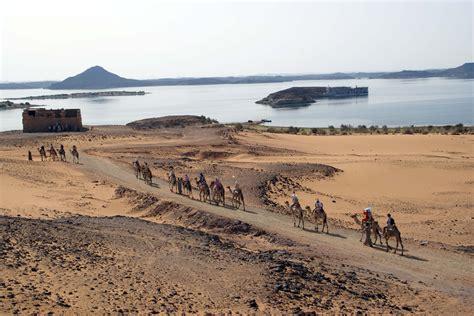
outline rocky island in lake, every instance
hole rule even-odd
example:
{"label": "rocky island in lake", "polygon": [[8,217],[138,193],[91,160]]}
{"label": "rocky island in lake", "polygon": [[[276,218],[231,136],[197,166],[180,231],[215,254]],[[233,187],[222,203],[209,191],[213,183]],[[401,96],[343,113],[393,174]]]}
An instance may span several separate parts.
{"label": "rocky island in lake", "polygon": [[0,101],[0,110],[17,109],[33,107],[40,106],[38,105],[33,105],[28,102],[15,103],[10,101]]}
{"label": "rocky island in lake", "polygon": [[16,98],[8,98],[11,100],[35,100],[54,99],[58,99],[81,98],[87,98],[104,97],[125,96],[129,96],[146,95],[145,91],[101,91],[99,92],[84,92],[65,94],[43,95],[35,96],[31,96]]}
{"label": "rocky island in lake", "polygon": [[269,105],[275,108],[286,107],[293,107],[304,106],[316,102],[316,99],[323,98],[341,98],[365,96],[368,96],[368,87],[339,87],[294,87],[273,93],[255,103]]}

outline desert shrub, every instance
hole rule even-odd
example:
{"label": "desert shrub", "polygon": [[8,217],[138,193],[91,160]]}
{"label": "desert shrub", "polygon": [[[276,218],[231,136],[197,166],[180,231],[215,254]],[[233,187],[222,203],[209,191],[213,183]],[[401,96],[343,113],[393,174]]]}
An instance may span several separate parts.
{"label": "desert shrub", "polygon": [[382,128],[382,130],[384,134],[388,134],[388,129],[387,125],[383,125]]}
{"label": "desert shrub", "polygon": [[325,135],[327,134],[325,130],[324,129],[312,128],[311,130],[314,135]]}
{"label": "desert shrub", "polygon": [[367,133],[368,131],[367,127],[364,125],[359,125],[356,129],[357,132],[360,133]]}
{"label": "desert shrub", "polygon": [[460,133],[460,134],[465,132],[465,131],[464,127],[462,123],[458,123],[460,124],[455,125],[455,131],[456,133]]}
{"label": "desert shrub", "polygon": [[373,132],[377,131],[378,130],[378,126],[376,125],[371,125],[369,128],[370,131]]}
{"label": "desert shrub", "polygon": [[403,134],[405,134],[412,135],[413,133],[412,129],[409,127],[407,128],[405,128],[403,132]]}
{"label": "desert shrub", "polygon": [[288,133],[293,134],[298,134],[298,133],[300,129],[297,127],[290,126],[289,128],[288,126]]}
{"label": "desert shrub", "polygon": [[236,125],[235,123],[235,130],[238,131],[242,131],[243,129],[243,125],[241,123],[237,123]]}
{"label": "desert shrub", "polygon": [[352,126],[351,125],[347,125],[341,124],[340,128],[341,132],[348,132],[352,130]]}

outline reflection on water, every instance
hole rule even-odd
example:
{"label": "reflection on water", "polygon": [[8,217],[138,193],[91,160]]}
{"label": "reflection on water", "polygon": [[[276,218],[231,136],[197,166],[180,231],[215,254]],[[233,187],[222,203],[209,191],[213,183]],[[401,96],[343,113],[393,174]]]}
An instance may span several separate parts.
{"label": "reflection on water", "polygon": [[[344,124],[386,125],[390,126],[411,125],[438,125],[462,123],[468,125],[473,125],[473,86],[474,80],[466,80],[431,78],[427,79],[393,80],[369,79],[305,81],[259,84],[188,86],[171,86],[116,89],[129,91],[144,90],[150,93],[143,96],[131,96],[75,99],[30,101],[34,104],[46,104],[52,108],[81,108],[84,124],[122,124],[139,119],[169,115],[191,114],[208,116],[223,122],[232,122],[263,119],[272,119],[271,125],[311,127],[325,127],[329,125],[337,126]],[[369,97],[364,97],[337,99],[320,99],[315,103],[303,107],[274,109],[266,105],[255,104],[256,101],[274,92],[296,86],[343,86],[369,86]],[[0,111],[0,130],[21,129],[21,110]],[[51,90],[35,89],[33,90],[0,90],[0,98],[17,97],[33,95],[51,94]],[[69,93],[72,91],[54,91],[54,93]]]}
{"label": "reflection on water", "polygon": [[89,99],[90,103],[103,103],[114,102],[114,100],[110,98],[102,97],[98,97],[100,98],[91,98]]}

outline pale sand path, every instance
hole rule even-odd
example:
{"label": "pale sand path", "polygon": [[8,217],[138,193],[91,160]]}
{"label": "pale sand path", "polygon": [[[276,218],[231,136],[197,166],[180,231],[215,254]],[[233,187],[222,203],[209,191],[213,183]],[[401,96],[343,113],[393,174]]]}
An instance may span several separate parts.
{"label": "pale sand path", "polygon": [[362,245],[359,241],[360,234],[352,230],[330,227],[331,236],[293,228],[292,221],[289,216],[274,213],[261,209],[249,207],[247,212],[233,210],[214,206],[173,194],[169,190],[166,182],[155,177],[154,181],[159,187],[151,187],[136,179],[130,166],[120,165],[107,159],[93,156],[82,152],[81,160],[84,164],[76,167],[87,172],[113,182],[145,192],[152,193],[169,200],[173,200],[181,204],[207,211],[214,214],[243,221],[268,231],[307,245],[309,249],[325,258],[343,263],[370,269],[375,272],[386,273],[391,273],[402,280],[406,280],[416,287],[418,282],[422,282],[435,290],[463,299],[466,306],[474,304],[474,268],[472,256],[433,248],[427,248],[405,241],[406,254],[404,257],[376,249],[371,249]]}

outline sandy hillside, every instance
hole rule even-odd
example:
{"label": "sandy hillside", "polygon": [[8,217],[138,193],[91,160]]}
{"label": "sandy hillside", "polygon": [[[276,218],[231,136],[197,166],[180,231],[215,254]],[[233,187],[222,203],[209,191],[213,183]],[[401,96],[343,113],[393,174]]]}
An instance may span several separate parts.
{"label": "sandy hillside", "polygon": [[[473,279],[471,247],[472,227],[472,136],[365,136],[319,137],[281,135],[252,132],[235,133],[232,129],[195,127],[139,131],[117,127],[95,127],[91,133],[65,135],[44,135],[4,133],[0,136],[0,226],[2,241],[0,251],[0,312],[5,313],[24,313],[185,312],[250,312],[296,314],[315,311],[404,313],[415,312],[468,314],[472,312]],[[226,209],[171,193],[164,179],[169,166],[174,166],[178,175],[205,173],[209,180],[219,176],[225,184],[241,183],[245,194],[247,211],[231,209],[228,195]],[[368,248],[359,243],[359,232],[344,227],[355,227],[347,215],[371,204],[382,222],[385,210],[391,210],[404,236],[405,256],[385,252],[383,247]],[[306,230],[295,229],[282,204],[290,190],[296,190],[306,205],[321,196],[329,214],[331,234],[316,234],[307,217]],[[26,151],[51,144],[79,145],[82,163],[40,162],[36,150],[33,162],[26,162]],[[129,162],[136,158],[149,163],[155,176],[154,186],[148,186],[134,176]],[[426,247],[411,239],[430,240]]]}

